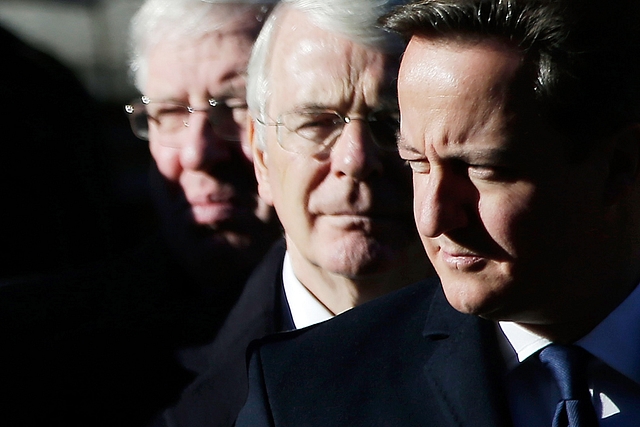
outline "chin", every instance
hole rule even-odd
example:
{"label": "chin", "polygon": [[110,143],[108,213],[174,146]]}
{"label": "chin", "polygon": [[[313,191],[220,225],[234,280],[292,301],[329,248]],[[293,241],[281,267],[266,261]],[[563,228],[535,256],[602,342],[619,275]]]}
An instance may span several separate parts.
{"label": "chin", "polygon": [[441,279],[444,292],[449,303],[453,308],[462,313],[467,314],[474,315],[486,318],[491,318],[491,313],[495,313],[499,297],[494,292],[488,289],[481,283],[475,283],[471,281],[442,277]]}
{"label": "chin", "polygon": [[395,266],[393,261],[399,258],[389,253],[391,251],[380,250],[379,248],[375,250],[333,250],[325,264],[324,269],[336,274],[351,278],[359,278],[359,277],[382,273],[391,269]]}

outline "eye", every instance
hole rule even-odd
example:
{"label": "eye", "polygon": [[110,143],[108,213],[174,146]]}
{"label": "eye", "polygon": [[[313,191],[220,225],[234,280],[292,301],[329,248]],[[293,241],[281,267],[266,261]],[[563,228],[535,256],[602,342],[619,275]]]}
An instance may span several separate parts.
{"label": "eye", "polygon": [[236,126],[244,127],[247,119],[248,107],[244,100],[235,98],[230,98],[222,101],[218,101],[214,99],[210,99],[209,102],[212,107],[209,111],[210,117],[213,123],[218,123],[223,124],[229,122],[234,122]]}
{"label": "eye", "polygon": [[228,108],[235,109],[248,109],[247,104],[245,100],[244,99],[236,98],[229,98],[224,101],[224,106],[225,104]]}
{"label": "eye", "polygon": [[400,119],[400,115],[399,111],[391,110],[383,110],[381,111],[377,111],[371,114],[369,120],[373,123],[378,123],[382,125],[397,129],[399,127]]}
{"label": "eye", "polygon": [[170,124],[176,122],[181,122],[188,113],[187,109],[182,106],[171,104],[159,104],[159,105],[147,107],[148,114],[150,118],[157,122],[161,124]]}
{"label": "eye", "polygon": [[330,138],[344,126],[344,121],[337,114],[328,112],[305,112],[303,113],[295,113],[287,116],[285,126],[302,137],[309,140],[317,142],[322,142]]}
{"label": "eye", "polygon": [[468,165],[467,172],[470,178],[479,180],[497,182],[513,182],[516,178],[514,171],[507,168],[490,165]]}
{"label": "eye", "polygon": [[342,122],[338,116],[334,114],[328,113],[308,113],[306,114],[301,114],[297,128],[297,130],[310,129],[321,129],[332,128]]}
{"label": "eye", "polygon": [[371,130],[375,136],[376,140],[382,144],[384,148],[388,149],[397,150],[397,137],[400,126],[400,116],[398,111],[390,111],[379,111],[370,115],[369,119],[369,123]]}
{"label": "eye", "polygon": [[414,173],[421,174],[428,174],[430,171],[430,164],[428,161],[424,160],[406,160],[405,163],[411,168]]}

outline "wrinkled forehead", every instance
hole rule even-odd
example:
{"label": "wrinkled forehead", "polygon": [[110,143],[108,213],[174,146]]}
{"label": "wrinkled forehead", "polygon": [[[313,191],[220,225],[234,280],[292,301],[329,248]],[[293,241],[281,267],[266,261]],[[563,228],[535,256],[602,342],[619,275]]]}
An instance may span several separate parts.
{"label": "wrinkled forehead", "polygon": [[245,75],[252,44],[251,38],[238,35],[212,33],[190,43],[182,41],[174,42],[166,41],[157,45],[150,53],[148,59],[148,76],[143,90],[147,95],[156,97],[184,99],[193,96],[209,97],[232,96],[245,96]]}
{"label": "wrinkled forehead", "polygon": [[270,104],[277,108],[282,104],[289,106],[318,105],[336,108],[349,104],[362,104],[366,105],[379,103],[381,98],[396,98],[396,80],[399,63],[397,59],[378,50],[354,42],[344,37],[319,28],[307,20],[301,12],[291,11],[284,17],[273,43],[269,75],[272,98]]}
{"label": "wrinkled forehead", "polygon": [[171,19],[159,20],[156,24],[148,38],[148,47],[152,47],[156,43],[169,41],[174,42],[182,41],[186,42],[199,39],[210,33],[248,35],[252,38],[256,37],[260,30],[264,13],[262,8],[255,5],[249,5],[217,3],[203,13],[186,13],[175,16]]}

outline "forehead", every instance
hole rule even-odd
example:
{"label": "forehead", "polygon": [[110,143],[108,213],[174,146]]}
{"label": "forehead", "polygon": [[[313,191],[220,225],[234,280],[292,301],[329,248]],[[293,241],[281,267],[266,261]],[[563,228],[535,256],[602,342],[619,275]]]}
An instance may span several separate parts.
{"label": "forehead", "polygon": [[522,65],[522,56],[516,49],[499,42],[490,40],[479,42],[433,40],[413,37],[404,54],[398,80],[398,91],[402,120],[401,130],[403,141],[421,152],[424,148],[419,146],[425,144],[455,147],[470,141],[490,141],[507,132],[513,113],[511,106],[514,85]]}
{"label": "forehead", "polygon": [[236,92],[244,93],[244,78],[254,36],[253,32],[248,28],[225,27],[224,30],[214,31],[196,39],[183,38],[178,40],[165,39],[161,41],[150,50],[148,58],[149,69],[145,91],[147,95],[156,97],[181,97],[196,93],[217,96],[228,92],[232,94]]}
{"label": "forehead", "polygon": [[304,14],[297,11],[287,11],[282,19],[276,36],[275,36],[269,74],[272,93],[276,95],[272,101],[272,105],[284,104],[297,106],[319,104],[338,107],[346,103],[376,103],[380,92],[395,98],[395,78],[397,74],[398,62],[379,51],[353,42],[345,38],[319,28],[309,21]]}

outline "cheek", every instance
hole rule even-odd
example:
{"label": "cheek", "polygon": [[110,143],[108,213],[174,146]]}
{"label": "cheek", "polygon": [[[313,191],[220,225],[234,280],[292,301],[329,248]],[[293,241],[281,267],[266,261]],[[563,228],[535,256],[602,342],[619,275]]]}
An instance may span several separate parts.
{"label": "cheek", "polygon": [[179,158],[180,152],[178,149],[171,148],[160,145],[151,141],[149,145],[151,154],[161,174],[168,180],[172,182],[178,182],[182,169]]}
{"label": "cheek", "polygon": [[[316,230],[316,214],[326,204],[327,198],[334,198],[336,194],[333,188],[325,187],[328,167],[324,164],[319,164],[313,160],[301,158],[297,155],[290,155],[285,152],[276,167],[276,171],[271,170],[270,180],[276,183],[276,187],[272,188],[275,208],[288,234],[298,242],[308,242]],[[272,156],[271,160],[275,160]]]}
{"label": "cheek", "polygon": [[273,198],[273,203],[281,220],[285,223],[287,228],[293,224],[302,222],[303,217],[302,212],[306,198],[305,193],[305,185],[307,181],[304,168],[297,168],[295,159],[289,159],[287,153],[274,154],[269,157],[269,169],[268,173],[270,186]]}
{"label": "cheek", "polygon": [[499,245],[504,251],[512,257],[517,257],[524,249],[521,243],[533,240],[538,240],[540,231],[538,227],[530,220],[536,216],[531,214],[535,209],[532,189],[526,188],[519,188],[512,191],[499,192],[481,197],[478,203],[478,211],[481,223],[493,241]]}

